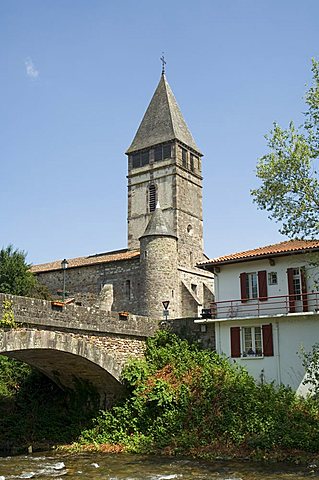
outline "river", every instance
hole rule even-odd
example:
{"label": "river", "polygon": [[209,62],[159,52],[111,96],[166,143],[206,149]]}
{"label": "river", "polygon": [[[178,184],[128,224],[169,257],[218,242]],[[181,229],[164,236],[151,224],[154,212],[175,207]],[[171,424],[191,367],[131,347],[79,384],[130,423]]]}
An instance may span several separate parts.
{"label": "river", "polygon": [[9,457],[0,457],[0,480],[26,479],[30,478],[48,480],[52,478],[59,480],[65,479],[80,480],[86,479],[95,480],[204,480],[212,479],[227,480],[300,480],[310,477],[319,479],[319,469],[314,465],[307,467],[301,467],[279,464],[264,464],[231,462],[219,462],[210,463],[188,459],[120,454],[84,454],[64,455],[51,452],[47,454],[38,454]]}

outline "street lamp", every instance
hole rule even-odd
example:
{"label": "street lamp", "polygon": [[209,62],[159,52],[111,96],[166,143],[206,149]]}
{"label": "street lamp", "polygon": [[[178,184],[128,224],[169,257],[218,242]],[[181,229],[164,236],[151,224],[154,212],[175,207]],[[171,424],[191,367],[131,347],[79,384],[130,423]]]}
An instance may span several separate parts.
{"label": "street lamp", "polygon": [[63,303],[65,300],[66,292],[65,292],[66,274],[66,270],[68,266],[68,262],[65,258],[63,261],[62,259],[61,265],[63,272],[63,290],[62,295]]}

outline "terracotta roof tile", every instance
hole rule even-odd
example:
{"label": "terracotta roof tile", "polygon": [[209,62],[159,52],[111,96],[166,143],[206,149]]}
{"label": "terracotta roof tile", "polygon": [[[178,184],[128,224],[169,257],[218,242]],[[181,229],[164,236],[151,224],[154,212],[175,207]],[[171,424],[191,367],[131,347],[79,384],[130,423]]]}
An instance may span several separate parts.
{"label": "terracotta roof tile", "polygon": [[[133,251],[124,249],[126,250],[121,250],[97,254],[85,257],[79,257],[71,259],[67,259],[68,263],[68,268],[72,268],[81,267],[98,264],[105,263],[134,259],[139,257],[140,252],[136,250]],[[35,265],[30,268],[33,273],[39,273],[57,270],[61,270],[61,260],[57,260],[52,262],[43,264]]]}
{"label": "terracotta roof tile", "polygon": [[211,259],[198,265],[204,267],[218,265],[228,263],[234,263],[243,261],[252,260],[264,257],[286,255],[296,252],[297,253],[308,251],[319,250],[319,240],[291,240],[254,249],[236,253]]}

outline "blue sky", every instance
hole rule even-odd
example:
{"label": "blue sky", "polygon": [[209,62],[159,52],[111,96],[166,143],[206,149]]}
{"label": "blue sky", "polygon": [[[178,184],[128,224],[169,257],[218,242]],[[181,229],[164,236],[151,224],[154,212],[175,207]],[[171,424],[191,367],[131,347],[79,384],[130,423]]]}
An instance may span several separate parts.
{"label": "blue sky", "polygon": [[131,142],[160,77],[161,65],[159,58],[164,50],[167,63],[167,77],[194,138],[204,154],[203,164],[204,188],[203,193],[205,250],[209,258],[285,240],[278,232],[278,226],[252,203],[250,189],[256,186],[255,168],[257,159],[267,151],[264,136],[276,120],[285,127],[291,119],[300,124],[304,107],[303,96],[311,79],[311,57],[319,58],[319,2],[315,0],[191,0],[116,0],[1,0],[0,5],[0,91],[1,98],[0,121],[1,182],[0,197],[0,246],[11,244],[28,252],[28,260],[32,264],[126,248],[127,188],[126,180],[127,162],[124,153]]}

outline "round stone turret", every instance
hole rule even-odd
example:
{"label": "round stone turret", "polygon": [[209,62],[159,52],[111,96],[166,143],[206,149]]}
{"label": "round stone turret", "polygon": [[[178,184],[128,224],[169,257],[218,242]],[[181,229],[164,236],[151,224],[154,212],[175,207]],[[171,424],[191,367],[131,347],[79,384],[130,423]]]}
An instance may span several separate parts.
{"label": "round stone turret", "polygon": [[163,302],[169,301],[169,313],[172,318],[179,317],[178,292],[177,249],[177,238],[172,231],[168,228],[159,204],[158,204],[144,233],[140,238],[141,293],[140,302],[140,310],[141,314],[157,319],[163,319]]}

